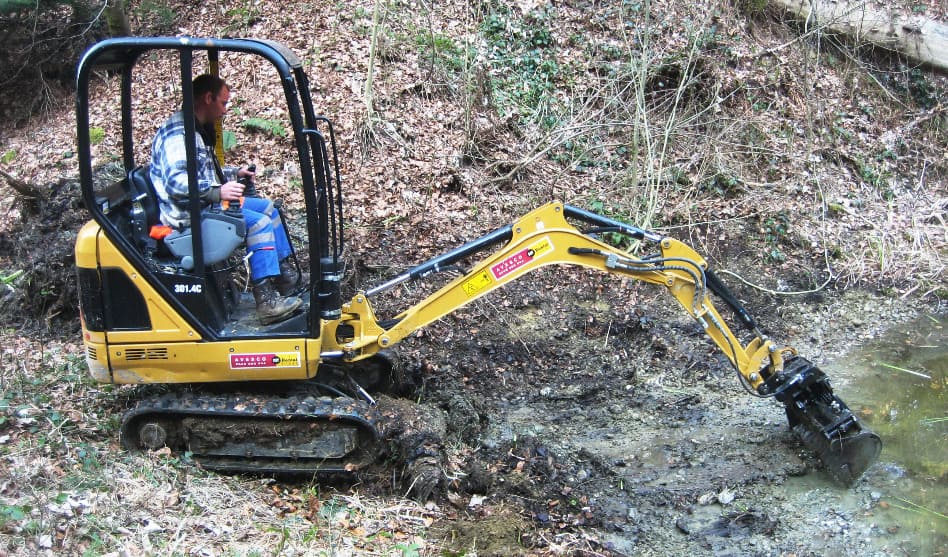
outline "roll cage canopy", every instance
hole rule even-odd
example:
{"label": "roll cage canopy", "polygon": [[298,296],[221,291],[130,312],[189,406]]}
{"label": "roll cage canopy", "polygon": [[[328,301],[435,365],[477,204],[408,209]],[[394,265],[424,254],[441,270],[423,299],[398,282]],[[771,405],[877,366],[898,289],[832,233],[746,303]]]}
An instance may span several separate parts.
{"label": "roll cage canopy", "polygon": [[[94,185],[90,112],[91,88],[94,78],[104,72],[120,75],[121,157],[127,177],[136,167],[133,119],[133,84],[140,89],[142,85],[134,80],[136,66],[152,52],[161,51],[177,54],[179,75],[168,75],[169,80],[179,79],[183,112],[193,114],[194,100],[192,86],[195,54],[203,52],[214,69],[221,54],[233,53],[258,57],[268,61],[276,71],[286,102],[286,108],[299,164],[299,179],[304,194],[311,277],[320,276],[323,267],[339,268],[343,247],[343,212],[335,142],[330,121],[314,112],[308,80],[299,57],[284,45],[270,40],[181,37],[123,37],[104,40],[89,48],[78,63],[76,82],[77,149],[82,200],[104,232],[145,276],[151,276],[140,253],[109,217],[111,204]],[[194,118],[185,118],[191,222],[201,222],[201,206],[198,190]],[[339,305],[338,295],[319,292],[314,299],[310,330],[318,332],[319,314],[329,314],[335,311],[330,305]],[[206,272],[200,227],[193,227],[194,275],[201,276]]]}

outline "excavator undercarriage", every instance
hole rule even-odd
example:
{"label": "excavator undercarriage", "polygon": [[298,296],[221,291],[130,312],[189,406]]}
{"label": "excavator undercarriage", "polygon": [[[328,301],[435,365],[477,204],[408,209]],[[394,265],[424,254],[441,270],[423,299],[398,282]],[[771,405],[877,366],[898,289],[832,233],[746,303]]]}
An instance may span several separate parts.
{"label": "excavator undercarriage", "polygon": [[122,445],[131,450],[156,450],[167,446],[176,452],[188,452],[206,469],[228,472],[249,472],[269,474],[341,474],[355,471],[373,462],[381,450],[377,424],[377,410],[364,400],[316,395],[280,396],[259,392],[247,395],[186,393],[174,393],[143,401],[125,415],[121,430]]}
{"label": "excavator undercarriage", "polygon": [[[189,453],[206,468],[230,472],[344,474],[366,468],[381,452],[394,451],[411,470],[411,481],[424,497],[439,480],[438,421],[373,393],[398,392],[399,370],[385,355],[387,350],[419,329],[537,269],[552,265],[580,266],[662,287],[699,325],[736,370],[739,382],[754,396],[771,397],[783,404],[792,430],[824,461],[830,474],[846,485],[856,481],[878,456],[882,444],[834,393],[824,373],[789,347],[777,346],[718,278],[704,258],[681,241],[560,202],[548,202],[513,222],[344,300],[343,211],[332,123],[314,112],[303,63],[284,46],[268,41],[239,39],[131,38],[104,40],[86,53],[77,70],[77,134],[83,202],[93,217],[76,238],[76,259],[87,361],[94,378],[106,383],[170,384],[166,393],[142,401],[123,418],[121,441],[130,450],[170,449]],[[158,221],[158,198],[145,167],[136,163],[132,125],[133,68],[154,51],[170,52],[180,60],[184,111],[194,104],[190,83],[194,56],[205,56],[216,65],[220,52],[259,56],[275,67],[286,98],[304,197],[308,247],[302,259],[312,280],[300,288],[303,309],[279,322],[262,326],[253,322],[252,299],[233,284],[225,253],[213,241],[214,228],[178,231],[191,242],[170,251],[148,233]],[[125,181],[99,189],[92,181],[89,98],[89,78],[98,69],[119,70]],[[372,300],[401,285],[451,272],[445,284],[427,297],[390,318],[378,318]],[[746,343],[733,333],[711,299],[722,301],[750,334]],[[200,207],[197,190],[191,192],[191,222],[198,222],[209,209]],[[196,189],[196,163],[188,158],[191,188]],[[394,414],[409,415],[404,427],[391,425]],[[185,124],[186,141],[194,141],[195,130]],[[611,240],[622,237],[622,249]]]}

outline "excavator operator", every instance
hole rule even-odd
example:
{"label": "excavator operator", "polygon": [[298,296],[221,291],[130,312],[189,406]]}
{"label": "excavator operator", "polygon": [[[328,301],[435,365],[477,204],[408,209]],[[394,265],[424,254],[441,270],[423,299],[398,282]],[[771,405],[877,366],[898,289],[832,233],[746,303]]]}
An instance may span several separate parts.
{"label": "excavator operator", "polygon": [[[230,87],[222,78],[203,73],[193,80],[194,115],[197,134],[195,133],[199,189],[203,209],[219,208],[223,201],[240,203],[247,230],[246,238],[252,286],[258,318],[263,325],[279,322],[291,316],[303,303],[299,297],[290,295],[302,279],[287,259],[292,253],[280,214],[269,199],[257,197],[244,197],[245,186],[236,179],[254,177],[254,173],[245,167],[221,167],[214,151],[216,141],[214,123],[225,115],[230,97]],[[150,177],[158,196],[162,223],[169,227],[181,230],[190,226],[189,211],[189,191],[183,110],[179,110],[169,117],[157,131],[152,143]]]}

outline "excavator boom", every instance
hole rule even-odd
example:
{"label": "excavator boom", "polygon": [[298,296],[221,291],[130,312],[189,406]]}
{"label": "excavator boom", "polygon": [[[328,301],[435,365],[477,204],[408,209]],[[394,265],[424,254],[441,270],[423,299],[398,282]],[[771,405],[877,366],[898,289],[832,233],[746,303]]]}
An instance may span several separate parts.
{"label": "excavator boom", "polygon": [[[789,347],[779,347],[761,333],[755,321],[711,270],[706,260],[685,243],[571,206],[553,202],[536,209],[515,222],[420,265],[378,287],[359,293],[343,306],[341,320],[329,324],[323,342],[337,343],[329,350],[347,361],[358,361],[391,346],[430,323],[540,267],[557,264],[579,265],[665,287],[686,313],[692,316],[735,368],[748,391],[759,397],[772,397],[784,404],[791,428],[823,462],[831,476],[849,486],[879,457],[882,440],[865,427],[833,391],[824,373]],[[387,321],[378,321],[369,298],[400,284],[454,268],[460,261],[491,248],[496,249],[468,271],[412,307]],[[605,243],[599,236],[606,232],[622,234],[658,249],[655,253],[639,257]],[[740,342],[714,305],[712,294],[723,300],[754,335],[747,344]],[[584,233],[568,222],[567,217],[590,226]]]}

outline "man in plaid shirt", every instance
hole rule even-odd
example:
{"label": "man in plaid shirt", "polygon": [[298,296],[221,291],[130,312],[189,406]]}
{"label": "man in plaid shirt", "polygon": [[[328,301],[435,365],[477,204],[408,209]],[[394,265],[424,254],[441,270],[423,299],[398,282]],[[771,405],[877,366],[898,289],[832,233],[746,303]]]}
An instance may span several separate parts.
{"label": "man in plaid shirt", "polygon": [[[300,298],[290,295],[300,282],[300,276],[286,259],[292,253],[278,212],[271,201],[265,198],[243,197],[244,185],[235,180],[242,177],[252,178],[255,174],[246,168],[219,167],[214,150],[215,140],[214,123],[225,114],[231,90],[223,79],[204,73],[193,80],[194,110],[197,131],[196,140],[198,187],[203,208],[220,207],[222,201],[241,203],[242,213],[247,226],[247,244],[253,289],[258,317],[264,325],[287,319],[303,303]],[[190,226],[189,207],[189,188],[183,111],[177,111],[159,128],[153,140],[150,176],[158,195],[162,223],[179,230]]]}

